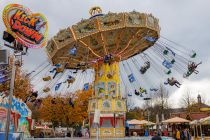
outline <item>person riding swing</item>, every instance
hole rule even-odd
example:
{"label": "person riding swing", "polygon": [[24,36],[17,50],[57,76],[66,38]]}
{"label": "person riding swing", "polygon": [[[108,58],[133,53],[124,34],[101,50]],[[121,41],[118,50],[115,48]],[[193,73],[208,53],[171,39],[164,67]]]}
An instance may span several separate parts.
{"label": "person riding swing", "polygon": [[134,93],[135,91],[135,95],[139,96],[141,94],[135,89]]}
{"label": "person riding swing", "polygon": [[139,96],[140,94],[140,97],[143,97],[142,93],[141,93],[135,89],[134,93],[135,91],[135,95]]}
{"label": "person riding swing", "polygon": [[68,87],[66,88],[69,88],[71,83],[74,83],[75,79],[75,78],[70,75],[69,75],[67,80],[68,84]]}
{"label": "person riding swing", "polygon": [[169,86],[174,86],[174,85],[179,88],[180,88],[180,84],[181,85],[173,76],[170,80],[170,78],[167,79],[167,84],[171,85]]}
{"label": "person riding swing", "polygon": [[189,62],[188,67],[188,71],[189,73],[193,73],[198,74],[200,72],[197,70],[196,69],[198,66],[199,65],[203,63],[201,62],[197,64],[194,62]]}
{"label": "person riding swing", "polygon": [[144,93],[147,94],[147,93],[146,89],[145,89],[141,87],[139,89],[140,93]]}
{"label": "person riding swing", "polygon": [[148,61],[146,61],[143,66],[141,66],[140,70],[141,74],[144,74],[150,67],[150,62]]}

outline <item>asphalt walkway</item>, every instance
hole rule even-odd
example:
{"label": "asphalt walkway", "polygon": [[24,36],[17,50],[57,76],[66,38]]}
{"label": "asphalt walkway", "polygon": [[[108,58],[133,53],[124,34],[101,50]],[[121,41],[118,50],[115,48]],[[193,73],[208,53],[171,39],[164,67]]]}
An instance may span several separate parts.
{"label": "asphalt walkway", "polygon": [[[75,137],[73,138],[33,138],[23,139],[26,140],[96,140],[96,138],[92,139],[84,138],[79,138]],[[151,137],[127,137],[123,138],[108,138],[98,139],[101,140],[151,140]],[[162,137],[162,140],[175,140],[172,138],[166,137]]]}

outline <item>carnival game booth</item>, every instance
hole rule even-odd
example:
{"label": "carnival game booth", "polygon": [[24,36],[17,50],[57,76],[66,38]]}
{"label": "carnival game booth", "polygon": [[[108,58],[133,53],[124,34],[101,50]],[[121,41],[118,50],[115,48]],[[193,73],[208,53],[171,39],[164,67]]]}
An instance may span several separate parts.
{"label": "carnival game booth", "polygon": [[175,118],[171,118],[167,120],[162,121],[162,124],[166,124],[167,126],[167,128],[169,136],[173,137],[176,131],[176,129],[181,128],[181,129],[184,128],[189,127],[189,123],[192,122],[183,118],[177,117],[173,117]]}
{"label": "carnival game booth", "polygon": [[145,132],[145,130],[151,126],[153,126],[156,124],[154,123],[149,121],[143,120],[138,120],[135,119],[128,121],[129,127],[129,136],[132,136],[134,131],[135,133],[136,131],[137,135],[142,136],[144,136]]}
{"label": "carnival game booth", "polygon": [[[10,125],[10,133],[24,133],[24,137],[30,137],[31,123],[32,123],[31,114],[32,116],[31,111],[24,102],[20,99],[13,97],[12,102],[12,107]],[[0,131],[4,132],[5,131],[7,115],[7,110],[9,105],[8,102],[8,97],[4,97],[0,96]],[[3,138],[4,133],[2,133],[3,135],[0,135],[0,140],[2,136]]]}

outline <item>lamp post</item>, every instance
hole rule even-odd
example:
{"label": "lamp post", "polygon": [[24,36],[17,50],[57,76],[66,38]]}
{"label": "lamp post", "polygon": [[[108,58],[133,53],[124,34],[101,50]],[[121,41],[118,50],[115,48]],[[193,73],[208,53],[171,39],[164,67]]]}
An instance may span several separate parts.
{"label": "lamp post", "polygon": [[144,98],[144,99],[147,103],[147,119],[149,122],[149,116],[150,118],[149,113],[149,101],[152,99],[150,98]]}
{"label": "lamp post", "polygon": [[[3,139],[8,140],[9,133],[10,129],[11,111],[12,105],[12,101],[14,89],[15,79],[16,69],[16,54],[18,54],[18,55],[17,56],[21,56],[21,61],[19,60],[18,59],[19,63],[20,61],[19,66],[22,65],[22,55],[27,53],[25,53],[24,53],[22,48],[19,48],[17,47],[18,43],[9,33],[5,32],[4,31],[4,35],[3,39],[8,42],[13,44],[13,46],[11,46],[7,44],[4,45],[10,48],[12,48],[12,55],[14,58],[14,59],[11,66],[12,66],[12,71],[10,84],[9,95],[8,106],[7,113],[7,117],[5,130],[6,134],[5,132],[5,138]],[[12,42],[9,41],[11,40]],[[27,52],[27,50],[25,51]],[[19,54],[17,53],[21,53]]]}
{"label": "lamp post", "polygon": [[[143,99],[147,102],[147,115],[148,125],[149,123],[150,118],[149,105],[149,101],[152,99],[148,97]],[[149,132],[149,124],[148,126],[148,134]]]}
{"label": "lamp post", "polygon": [[12,67],[12,72],[10,86],[9,99],[9,103],[8,103],[9,105],[7,111],[7,118],[5,132],[6,130],[5,136],[5,140],[9,140],[8,139],[10,128],[10,121],[11,115],[12,101],[13,93],[14,89],[15,75],[16,67],[15,63],[16,59],[15,56],[14,51],[13,49],[14,62],[13,60]]}

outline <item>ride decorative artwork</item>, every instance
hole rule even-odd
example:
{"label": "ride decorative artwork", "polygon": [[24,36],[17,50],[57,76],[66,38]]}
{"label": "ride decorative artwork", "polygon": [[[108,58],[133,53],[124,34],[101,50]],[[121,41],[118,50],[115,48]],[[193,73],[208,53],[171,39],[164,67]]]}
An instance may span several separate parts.
{"label": "ride decorative artwork", "polygon": [[27,8],[21,5],[17,4],[9,4],[4,8],[3,15],[3,19],[8,32],[20,43],[26,47],[31,48],[41,48],[45,46],[46,45],[48,28],[48,23],[46,19],[42,14],[38,13],[33,13]]}
{"label": "ride decorative artwork", "polygon": [[[12,124],[10,130],[10,132],[16,132],[18,129],[18,132],[27,132],[26,136],[27,135],[30,135],[29,130],[30,132],[31,118],[32,113],[31,111],[23,101],[17,98],[13,97],[12,100],[12,113],[11,111],[12,117],[11,122]],[[9,105],[8,102],[9,102],[8,97],[4,97],[0,96],[0,121],[0,131],[4,131],[5,130],[6,120],[6,109],[7,109]],[[24,124],[23,122],[24,119]]]}

